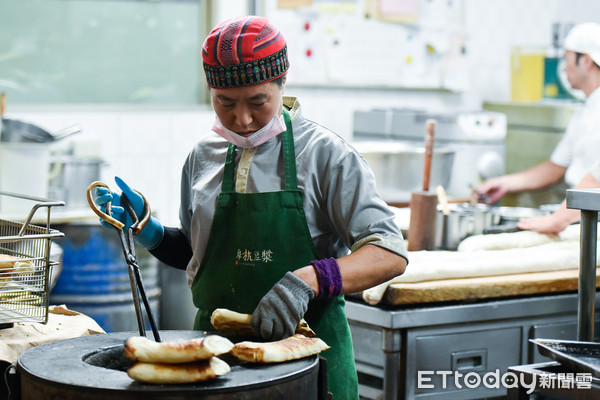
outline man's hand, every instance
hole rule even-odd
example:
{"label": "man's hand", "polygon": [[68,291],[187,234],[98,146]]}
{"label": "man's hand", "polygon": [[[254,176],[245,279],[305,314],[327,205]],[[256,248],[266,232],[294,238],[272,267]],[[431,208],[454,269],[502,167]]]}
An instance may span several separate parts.
{"label": "man's hand", "polygon": [[502,198],[509,190],[507,183],[504,181],[506,180],[504,176],[489,179],[482,183],[477,189],[477,193],[487,197],[486,202],[488,204],[492,204],[496,202]]}
{"label": "man's hand", "polygon": [[518,223],[518,228],[526,230],[530,230],[546,234],[558,234],[568,227],[571,224],[579,221],[581,216],[580,210],[576,209],[570,209],[566,208],[566,201],[563,201],[557,210],[553,214],[529,218],[521,219]]}

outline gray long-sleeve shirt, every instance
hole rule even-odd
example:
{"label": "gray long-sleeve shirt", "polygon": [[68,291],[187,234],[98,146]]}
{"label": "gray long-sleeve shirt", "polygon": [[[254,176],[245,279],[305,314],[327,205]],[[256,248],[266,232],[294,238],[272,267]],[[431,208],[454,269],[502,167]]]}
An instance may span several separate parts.
{"label": "gray long-sleeve shirt", "polygon": [[[284,97],[284,103],[291,108],[290,113],[293,129],[298,183],[298,187],[303,193],[304,208],[310,233],[320,257],[331,257],[338,258],[367,244],[373,244],[387,249],[407,258],[407,252],[401,232],[394,221],[395,215],[377,193],[374,176],[363,157],[342,138],[323,127],[302,117],[299,101],[291,97]],[[213,131],[202,138],[188,156],[182,171],[180,216],[181,228],[191,244],[193,256],[187,267],[188,282],[191,286],[203,258],[211,227],[217,199],[220,192],[228,143]],[[238,149],[236,153],[236,191],[252,193],[283,190],[283,161],[281,153],[281,134],[255,149]]]}

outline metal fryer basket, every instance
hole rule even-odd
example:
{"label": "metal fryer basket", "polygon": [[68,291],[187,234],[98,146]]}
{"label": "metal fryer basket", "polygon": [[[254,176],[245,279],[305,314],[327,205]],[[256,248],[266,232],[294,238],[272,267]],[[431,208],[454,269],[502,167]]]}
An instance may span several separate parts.
{"label": "metal fryer basket", "polygon": [[[52,201],[45,199],[0,191],[0,195],[13,197],[26,201],[35,202],[28,215],[23,222],[0,218],[0,255],[8,256],[9,261],[19,259],[12,267],[0,268],[0,326],[8,326],[15,322],[36,322],[47,323],[48,319],[49,293],[50,284],[49,280],[51,269],[57,263],[50,260],[50,247],[52,239],[65,236],[57,230],[50,229],[50,212],[52,206],[63,206],[64,202]],[[32,225],[32,220],[39,209],[45,209],[45,226]]]}

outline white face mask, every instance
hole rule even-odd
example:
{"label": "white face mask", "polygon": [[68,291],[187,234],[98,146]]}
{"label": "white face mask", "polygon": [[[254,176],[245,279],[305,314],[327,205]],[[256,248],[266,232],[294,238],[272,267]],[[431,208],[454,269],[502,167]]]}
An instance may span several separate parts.
{"label": "white face mask", "polygon": [[250,136],[244,137],[226,128],[221,122],[217,115],[213,125],[212,130],[228,141],[239,147],[246,148],[254,148],[266,142],[286,130],[285,122],[282,114],[276,114],[265,126],[251,134]]}

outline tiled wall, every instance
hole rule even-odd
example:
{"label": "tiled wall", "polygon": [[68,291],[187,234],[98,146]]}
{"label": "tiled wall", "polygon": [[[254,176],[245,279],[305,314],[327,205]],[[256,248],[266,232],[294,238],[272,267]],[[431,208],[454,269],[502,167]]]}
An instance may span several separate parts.
{"label": "tiled wall", "polygon": [[101,179],[112,187],[116,188],[113,177],[117,174],[133,187],[145,194],[153,209],[158,213],[161,220],[168,225],[178,225],[179,188],[181,168],[186,156],[197,140],[198,136],[210,128],[214,115],[204,107],[173,110],[137,109],[129,107],[123,108],[118,107],[86,109],[79,107],[75,109],[33,110],[25,110],[22,106],[13,112],[7,112],[6,117],[31,122],[50,131],[56,131],[76,123],[80,123],[83,129],[81,133],[51,146],[54,150],[60,150],[76,142],[89,142],[98,147],[101,158],[107,162],[102,173]]}

